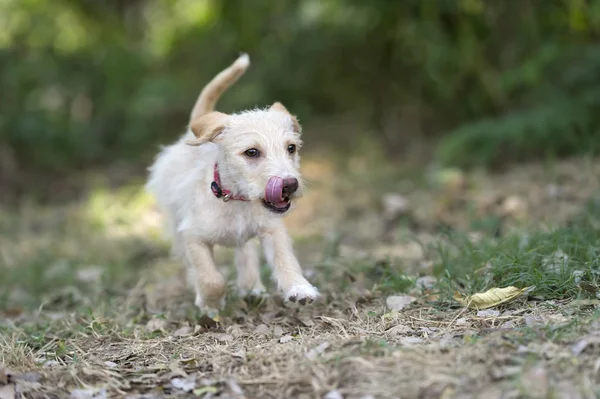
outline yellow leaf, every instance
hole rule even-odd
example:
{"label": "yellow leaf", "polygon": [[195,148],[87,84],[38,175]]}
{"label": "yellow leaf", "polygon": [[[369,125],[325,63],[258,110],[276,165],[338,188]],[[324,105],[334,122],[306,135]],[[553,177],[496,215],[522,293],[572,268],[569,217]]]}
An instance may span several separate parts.
{"label": "yellow leaf", "polygon": [[486,309],[512,300],[520,296],[524,293],[529,291],[534,287],[528,287],[520,289],[513,286],[502,288],[493,288],[485,292],[475,294],[471,296],[462,296],[459,292],[455,292],[454,299],[461,304],[470,308],[481,309]]}

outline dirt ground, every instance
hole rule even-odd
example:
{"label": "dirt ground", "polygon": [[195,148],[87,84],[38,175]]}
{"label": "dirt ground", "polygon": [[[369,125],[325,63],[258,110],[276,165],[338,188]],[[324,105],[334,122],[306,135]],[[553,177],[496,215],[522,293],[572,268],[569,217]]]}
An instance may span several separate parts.
{"label": "dirt ground", "polygon": [[[600,396],[600,321],[597,301],[572,298],[545,300],[527,297],[484,311],[463,308],[437,286],[436,257],[426,245],[441,240],[441,232],[449,229],[469,233],[475,241],[481,235],[498,235],[568,223],[599,190],[600,162],[593,160],[571,160],[549,165],[522,165],[494,175],[482,172],[430,171],[419,182],[387,166],[377,170],[377,180],[368,162],[350,159],[342,172],[330,165],[308,159],[303,168],[311,189],[287,221],[308,278],[319,287],[324,297],[311,306],[285,305],[276,294],[266,298],[241,299],[230,296],[226,310],[216,321],[196,313],[191,292],[185,289],[181,268],[169,259],[165,244],[154,252],[150,243],[127,246],[136,265],[132,284],[112,284],[98,277],[100,265],[78,270],[73,282],[49,291],[39,307],[20,306],[17,289],[6,288],[12,301],[0,311],[0,399],[17,397],[130,398],[186,397],[219,398],[592,398]],[[103,241],[91,243],[87,234],[66,244],[67,231],[53,235],[43,226],[20,221],[22,229],[34,231],[31,241],[62,242],[61,255],[67,258],[87,245],[96,247],[100,257],[111,258],[110,251],[128,240],[143,240],[158,228],[159,219],[150,205],[128,228],[104,230]],[[36,244],[21,245],[7,239],[0,252],[8,270],[17,267],[19,256],[36,250]],[[215,255],[224,272],[230,274],[231,250],[220,250]],[[395,307],[388,298],[394,296],[408,299],[406,305]],[[381,279],[390,268],[399,273]]]}

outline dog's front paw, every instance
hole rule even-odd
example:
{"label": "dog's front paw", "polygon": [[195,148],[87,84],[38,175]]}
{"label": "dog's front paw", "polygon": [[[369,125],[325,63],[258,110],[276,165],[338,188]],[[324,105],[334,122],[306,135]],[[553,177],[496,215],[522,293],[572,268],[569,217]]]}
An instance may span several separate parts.
{"label": "dog's front paw", "polygon": [[225,306],[225,298],[223,297],[216,301],[206,301],[201,295],[196,295],[195,301],[195,305],[199,308],[201,312],[211,318],[216,317],[219,313]]}
{"label": "dog's front paw", "polygon": [[312,303],[319,295],[318,290],[313,286],[309,284],[298,284],[293,286],[285,292],[285,297],[286,301],[294,302],[298,302],[299,304],[304,305],[307,303]]}

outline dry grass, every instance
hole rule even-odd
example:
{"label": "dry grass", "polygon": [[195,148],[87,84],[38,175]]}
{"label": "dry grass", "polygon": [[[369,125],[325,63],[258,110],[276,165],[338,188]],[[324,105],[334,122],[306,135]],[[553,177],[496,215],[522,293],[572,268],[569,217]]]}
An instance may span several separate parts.
{"label": "dry grass", "polygon": [[[231,298],[218,323],[195,312],[190,291],[185,290],[180,267],[168,259],[168,247],[157,238],[158,220],[144,197],[129,189],[117,195],[98,191],[86,203],[47,210],[26,206],[15,216],[2,212],[0,252],[3,275],[0,298],[0,399],[19,391],[23,397],[131,397],[278,398],[428,398],[597,397],[600,393],[600,323],[595,301],[519,299],[490,313],[460,308],[436,287],[423,290],[414,288],[414,278],[432,274],[438,260],[425,247],[406,240],[409,234],[429,243],[440,239],[437,228],[441,223],[468,232],[473,228],[473,205],[496,188],[504,187],[503,198],[516,196],[526,204],[525,218],[518,214],[502,216],[503,229],[528,228],[541,221],[562,224],[580,211],[598,186],[594,177],[577,177],[578,187],[568,177],[586,168],[593,172],[600,163],[572,161],[556,166],[556,171],[545,177],[538,167],[522,168],[497,177],[469,176],[470,188],[438,185],[410,189],[411,216],[394,221],[398,227],[390,235],[378,204],[378,192],[365,180],[375,172],[353,162],[344,187],[329,186],[330,166],[311,164],[308,175],[314,179],[303,214],[288,221],[298,236],[298,251],[310,279],[321,288],[325,296],[312,307],[285,306],[277,296],[260,299]],[[399,313],[386,309],[386,295],[404,290],[417,299]],[[542,195],[559,174],[566,180],[564,196]],[[503,199],[496,199],[478,211],[484,216],[501,217]],[[229,272],[230,250],[216,254],[225,272]],[[400,178],[390,191],[407,191]],[[380,182],[389,181],[389,172],[380,172]]]}

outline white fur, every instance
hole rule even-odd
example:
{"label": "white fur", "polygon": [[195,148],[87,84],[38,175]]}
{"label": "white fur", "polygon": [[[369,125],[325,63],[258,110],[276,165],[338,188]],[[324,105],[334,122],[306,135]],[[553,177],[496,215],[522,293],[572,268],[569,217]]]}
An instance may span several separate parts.
{"label": "white fur", "polygon": [[[298,153],[289,154],[287,150],[289,144],[301,145],[299,132],[295,131],[293,116],[279,108],[257,109],[228,116],[223,129],[212,141],[197,146],[189,145],[196,137],[191,128],[175,143],[162,150],[151,167],[147,186],[167,218],[174,252],[187,266],[189,279],[196,291],[196,304],[205,311],[223,307],[226,282],[214,266],[211,252],[214,245],[236,247],[237,285],[242,293],[261,293],[265,289],[260,279],[258,253],[251,240],[256,237],[260,238],[268,262],[273,270],[273,276],[286,299],[299,300],[314,300],[319,293],[302,275],[301,269],[293,253],[291,240],[286,232],[281,216],[266,208],[262,201],[267,181],[273,176],[298,179],[300,186],[292,201],[302,193],[302,181],[298,170],[300,159]],[[224,201],[215,197],[210,189],[215,162],[218,163],[222,186],[234,194],[248,197],[250,201]],[[242,56],[230,68],[245,68],[249,63],[247,56]],[[250,148],[260,149],[261,157],[257,159],[247,157],[244,152]]]}

